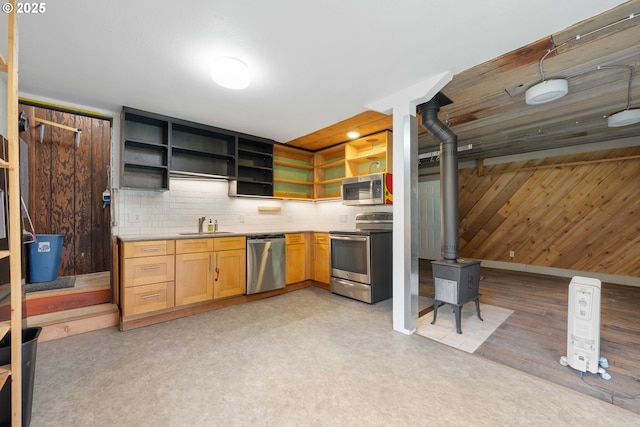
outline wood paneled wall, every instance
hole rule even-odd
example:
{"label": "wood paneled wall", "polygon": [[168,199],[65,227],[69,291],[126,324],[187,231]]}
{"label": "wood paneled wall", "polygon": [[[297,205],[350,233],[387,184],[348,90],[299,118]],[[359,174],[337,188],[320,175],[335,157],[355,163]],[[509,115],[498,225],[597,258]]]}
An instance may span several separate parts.
{"label": "wood paneled wall", "polygon": [[[20,134],[29,144],[29,210],[37,234],[63,234],[65,238],[59,275],[66,276],[110,270],[111,261],[110,238],[110,209],[103,207],[102,194],[107,187],[110,156],[110,121],[67,112],[58,111],[42,107],[20,104],[20,109],[30,120],[30,130]],[[39,141],[39,125],[32,121],[33,116],[82,130],[80,144],[76,146],[74,132],[45,124],[44,141]]]}
{"label": "wood paneled wall", "polygon": [[[640,276],[640,157],[640,146],[489,166],[485,168],[481,177],[477,168],[461,170],[459,175],[460,225],[460,256],[464,257],[628,276]],[[606,159],[624,158],[617,161],[606,161]],[[558,167],[536,167],[556,164]],[[510,257],[510,251],[514,252],[515,257]]]}

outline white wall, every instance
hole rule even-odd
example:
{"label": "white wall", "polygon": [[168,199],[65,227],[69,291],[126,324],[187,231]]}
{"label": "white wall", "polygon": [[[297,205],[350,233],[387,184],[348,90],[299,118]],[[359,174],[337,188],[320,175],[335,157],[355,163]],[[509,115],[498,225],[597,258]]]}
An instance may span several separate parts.
{"label": "white wall", "polygon": [[[391,206],[352,207],[342,205],[340,201],[321,201],[315,202],[261,198],[227,197],[228,182],[224,180],[171,179],[169,191],[159,192],[136,190],[116,190],[116,199],[120,201],[116,206],[117,223],[113,233],[125,236],[151,235],[166,232],[173,233],[197,231],[198,218],[204,216],[208,219],[218,219],[219,231],[248,232],[299,231],[313,230],[318,231],[326,231],[355,228],[354,219],[356,213],[366,211],[391,211]],[[282,211],[272,212],[260,212],[257,208],[261,206],[280,207]],[[139,222],[133,222],[131,217],[137,215],[141,218]],[[245,222],[240,222],[243,215]]]}
{"label": "white wall", "polygon": [[[325,231],[355,228],[354,218],[357,212],[372,211],[392,211],[390,206],[355,207],[345,206],[338,201],[303,201],[237,197],[228,197],[228,180],[170,179],[170,190],[163,192],[119,189],[120,159],[120,112],[113,112],[21,92],[20,97],[70,108],[94,112],[112,117],[111,168],[112,192],[111,196],[112,210],[112,234],[117,235],[151,235],[163,233],[197,232],[197,218],[204,216],[208,219],[217,219],[221,231],[247,232],[298,231],[312,230]],[[280,206],[281,212],[258,212],[258,206]],[[130,214],[139,214],[140,222],[130,222]],[[244,217],[244,222],[240,222],[241,213]],[[7,109],[5,101],[1,108]],[[6,111],[3,117],[6,122]]]}

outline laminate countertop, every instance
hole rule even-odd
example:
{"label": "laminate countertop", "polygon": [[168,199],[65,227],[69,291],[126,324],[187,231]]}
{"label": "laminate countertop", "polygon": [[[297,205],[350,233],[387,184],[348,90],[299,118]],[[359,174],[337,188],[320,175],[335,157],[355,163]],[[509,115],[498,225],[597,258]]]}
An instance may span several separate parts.
{"label": "laminate countertop", "polygon": [[318,233],[328,233],[328,231],[308,230],[289,230],[285,231],[279,230],[271,230],[269,231],[262,231],[240,232],[231,231],[205,232],[200,233],[194,232],[172,232],[152,234],[118,235],[117,236],[118,239],[123,242],[149,241],[158,240],[174,240],[199,238],[222,237],[247,236],[247,237],[268,235],[277,234],[289,234],[315,232]]}

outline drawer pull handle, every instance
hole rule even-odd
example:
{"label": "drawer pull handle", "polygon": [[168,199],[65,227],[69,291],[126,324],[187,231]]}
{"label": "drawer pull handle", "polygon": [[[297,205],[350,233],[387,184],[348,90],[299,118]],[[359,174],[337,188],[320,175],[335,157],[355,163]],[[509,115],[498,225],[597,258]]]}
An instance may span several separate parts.
{"label": "drawer pull handle", "polygon": [[157,270],[161,267],[159,265],[156,265],[152,266],[147,266],[141,267],[141,270],[144,271]]}
{"label": "drawer pull handle", "polygon": [[148,247],[140,249],[142,250],[140,251],[144,252],[149,252],[158,251],[161,249],[158,247]]}
{"label": "drawer pull handle", "polygon": [[145,299],[151,298],[158,297],[161,295],[158,293],[155,294],[145,295],[140,298]]}

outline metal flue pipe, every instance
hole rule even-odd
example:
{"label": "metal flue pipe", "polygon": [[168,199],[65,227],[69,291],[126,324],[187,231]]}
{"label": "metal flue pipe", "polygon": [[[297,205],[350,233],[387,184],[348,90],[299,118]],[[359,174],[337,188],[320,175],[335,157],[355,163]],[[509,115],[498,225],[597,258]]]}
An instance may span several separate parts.
{"label": "metal flue pipe", "polygon": [[438,119],[437,115],[441,107],[452,102],[440,92],[435,97],[426,103],[419,106],[417,111],[421,113],[422,124],[440,141],[441,210],[441,255],[446,263],[456,263],[459,253],[459,218],[458,195],[458,152],[457,135],[442,122]]}

